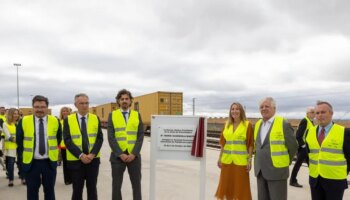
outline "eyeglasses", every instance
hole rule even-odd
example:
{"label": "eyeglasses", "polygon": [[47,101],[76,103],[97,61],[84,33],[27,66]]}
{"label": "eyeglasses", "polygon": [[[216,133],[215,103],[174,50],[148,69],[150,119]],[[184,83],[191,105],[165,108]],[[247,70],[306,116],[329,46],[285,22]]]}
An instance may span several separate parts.
{"label": "eyeglasses", "polygon": [[48,107],[44,106],[35,106],[32,108],[37,109],[46,109]]}

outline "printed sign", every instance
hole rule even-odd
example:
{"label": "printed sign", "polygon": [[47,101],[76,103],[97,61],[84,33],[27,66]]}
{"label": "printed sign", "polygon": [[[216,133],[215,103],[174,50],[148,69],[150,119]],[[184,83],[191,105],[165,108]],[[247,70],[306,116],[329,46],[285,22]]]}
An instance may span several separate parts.
{"label": "printed sign", "polygon": [[158,142],[158,146],[160,150],[185,151],[191,151],[193,139],[196,131],[196,127],[194,126],[160,126],[159,129]]}

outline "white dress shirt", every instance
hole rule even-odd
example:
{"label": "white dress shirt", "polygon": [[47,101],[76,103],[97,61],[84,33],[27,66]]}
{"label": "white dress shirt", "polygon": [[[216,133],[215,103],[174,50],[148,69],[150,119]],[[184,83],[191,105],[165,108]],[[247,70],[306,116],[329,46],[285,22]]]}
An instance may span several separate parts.
{"label": "white dress shirt", "polygon": [[125,114],[125,120],[126,124],[127,124],[129,116],[129,110],[130,109],[126,110],[121,109],[122,114],[124,112],[128,112],[126,113]]}
{"label": "white dress shirt", "polygon": [[34,155],[34,159],[45,159],[49,158],[48,155],[48,148],[47,131],[47,116],[43,117],[44,132],[45,140],[45,153],[44,155],[40,155],[39,150],[39,130],[40,118],[39,118],[35,116],[35,142]]}
{"label": "white dress shirt", "polygon": [[261,125],[260,132],[261,145],[262,144],[263,144],[267,134],[275,118],[275,116],[271,117],[270,119],[265,122],[263,121]]}

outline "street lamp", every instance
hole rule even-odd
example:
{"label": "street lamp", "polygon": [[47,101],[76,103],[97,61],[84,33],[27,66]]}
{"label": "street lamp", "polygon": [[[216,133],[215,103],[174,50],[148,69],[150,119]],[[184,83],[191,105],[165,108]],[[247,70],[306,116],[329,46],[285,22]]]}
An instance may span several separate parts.
{"label": "street lamp", "polygon": [[19,84],[18,71],[18,67],[22,65],[18,63],[14,63],[13,65],[17,68],[17,107],[19,110]]}

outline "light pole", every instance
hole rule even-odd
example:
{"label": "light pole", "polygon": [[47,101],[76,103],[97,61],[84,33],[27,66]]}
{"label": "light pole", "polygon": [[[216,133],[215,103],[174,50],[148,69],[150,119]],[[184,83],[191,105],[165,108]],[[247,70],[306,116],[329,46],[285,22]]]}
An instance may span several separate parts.
{"label": "light pole", "polygon": [[22,65],[18,63],[14,63],[13,65],[17,68],[17,107],[19,110],[19,84],[18,71],[18,67]]}

